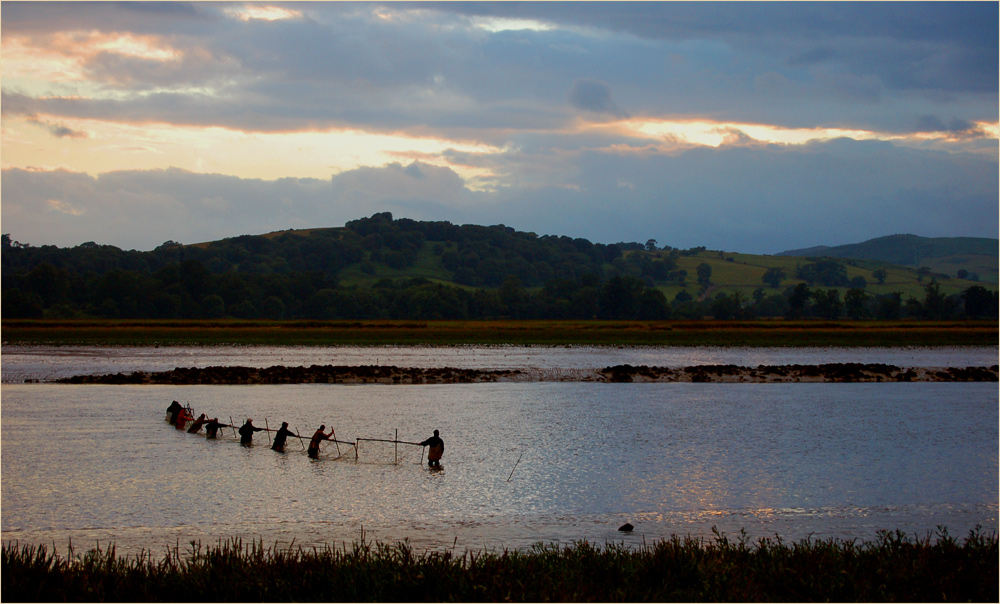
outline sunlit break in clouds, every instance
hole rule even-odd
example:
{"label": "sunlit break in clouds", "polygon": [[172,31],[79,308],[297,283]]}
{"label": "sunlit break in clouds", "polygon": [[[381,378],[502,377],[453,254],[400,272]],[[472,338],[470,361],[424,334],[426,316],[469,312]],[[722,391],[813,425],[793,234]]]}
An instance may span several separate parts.
{"label": "sunlit break in clouds", "polygon": [[226,10],[227,13],[235,16],[240,19],[245,21],[255,19],[270,21],[295,18],[301,17],[302,13],[296,10],[291,10],[277,6],[265,5],[245,5],[239,4],[230,9]]}
{"label": "sunlit break in clouds", "polygon": [[76,3],[6,2],[2,3],[2,214],[4,232],[23,242],[69,246],[90,241],[146,250],[168,240],[193,242],[280,229],[333,226],[380,211],[419,220],[493,224],[608,243],[654,239],[663,244],[772,254],[790,248],[850,243],[888,234],[998,236],[998,7],[995,3],[929,2],[859,3],[296,3]]}

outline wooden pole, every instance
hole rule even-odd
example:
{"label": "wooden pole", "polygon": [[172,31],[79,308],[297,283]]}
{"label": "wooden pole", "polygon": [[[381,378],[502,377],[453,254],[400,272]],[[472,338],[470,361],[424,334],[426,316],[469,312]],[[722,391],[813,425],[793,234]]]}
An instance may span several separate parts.
{"label": "wooden pole", "polygon": [[398,465],[398,429],[395,430],[394,447],[394,465]]}
{"label": "wooden pole", "polygon": [[269,425],[266,416],[265,417],[265,430],[268,438],[269,444],[270,445],[271,443]]}
{"label": "wooden pole", "polygon": [[386,439],[374,438],[359,438],[356,440],[362,441],[383,442],[388,443],[392,443],[405,444],[417,446],[422,446],[421,443],[412,442],[406,441],[402,441]]}
{"label": "wooden pole", "polygon": [[234,434],[234,438],[237,438],[237,433],[232,416],[230,416],[230,426],[233,430]]}
{"label": "wooden pole", "polygon": [[305,449],[303,441],[303,437],[301,437],[296,427],[296,435],[299,440],[302,450],[306,450]]}
{"label": "wooden pole", "polygon": [[523,452],[522,452],[518,459],[507,480],[507,482],[509,482],[513,474],[513,473],[520,461],[522,456],[523,456]]}
{"label": "wooden pole", "polygon": [[336,439],[335,430],[332,426],[331,429],[331,434],[332,434],[335,445],[338,451],[338,459],[341,455],[341,453],[339,447],[338,441]]}

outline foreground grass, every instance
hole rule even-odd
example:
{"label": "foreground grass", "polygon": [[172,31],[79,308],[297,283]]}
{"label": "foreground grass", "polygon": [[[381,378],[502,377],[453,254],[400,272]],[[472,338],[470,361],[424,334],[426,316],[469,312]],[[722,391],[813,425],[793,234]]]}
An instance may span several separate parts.
{"label": "foreground grass", "polygon": [[3,320],[2,329],[4,344],[95,345],[201,345],[224,344],[263,345],[454,345],[459,344],[721,346],[943,346],[996,345],[999,333],[997,321],[793,321],[783,320],[727,321],[526,321],[507,320],[483,321],[256,321],[225,320],[207,321],[105,320]]}
{"label": "foreground grass", "polygon": [[454,554],[447,552],[415,553],[410,546],[356,543],[351,548],[314,550],[265,548],[261,542],[244,547],[238,539],[204,549],[194,542],[186,553],[176,549],[155,562],[150,554],[118,558],[113,547],[62,558],[40,546],[4,545],[2,555],[2,600],[10,601],[664,601],[999,601],[997,535],[984,536],[976,529],[961,543],[944,532],[935,539],[911,540],[899,532],[882,532],[875,542],[808,540],[790,545],[771,539],[731,541],[719,533],[712,541],[675,537],[635,551],[613,544],[600,549],[584,542],[563,548],[539,545],[526,552],[513,551]]}

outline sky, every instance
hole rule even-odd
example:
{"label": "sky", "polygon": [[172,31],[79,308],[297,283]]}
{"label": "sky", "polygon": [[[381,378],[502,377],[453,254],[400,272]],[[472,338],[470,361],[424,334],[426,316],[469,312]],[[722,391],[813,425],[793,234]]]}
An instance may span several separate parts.
{"label": "sky", "polygon": [[656,240],[658,245],[765,254],[818,245],[840,245],[903,232],[929,237],[998,237],[999,4],[995,2],[692,2],[530,2],[364,3],[330,2],[58,3],[4,1],[0,6],[2,126],[0,133],[0,229],[21,243],[67,247],[89,242],[147,251],[169,240],[188,244],[286,229],[333,227],[383,211],[399,218],[491,225],[607,243]]}

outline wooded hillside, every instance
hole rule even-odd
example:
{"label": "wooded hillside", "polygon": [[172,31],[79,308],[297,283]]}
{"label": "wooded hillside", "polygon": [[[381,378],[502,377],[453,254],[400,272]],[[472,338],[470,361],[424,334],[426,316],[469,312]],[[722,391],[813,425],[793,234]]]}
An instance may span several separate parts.
{"label": "wooded hillside", "polygon": [[73,248],[22,244],[3,234],[2,258],[3,318],[100,318],[387,319],[649,319],[714,317],[723,319],[763,317],[944,318],[997,316],[996,285],[978,281],[974,273],[960,279],[925,268],[914,269],[881,261],[820,257],[759,256],[695,248],[687,250],[657,247],[655,240],[605,245],[578,238],[520,232],[504,225],[482,226],[395,219],[387,212],[349,222],[344,227],[285,231],[189,245],[168,241],[148,253],[89,242]]}
{"label": "wooded hillside", "polygon": [[998,278],[998,239],[963,237],[929,238],[906,234],[875,238],[861,243],[830,247],[824,246],[782,252],[777,255],[798,256],[821,256],[825,257],[876,260],[912,268],[925,267],[931,271],[959,278],[969,278],[996,283]]}

